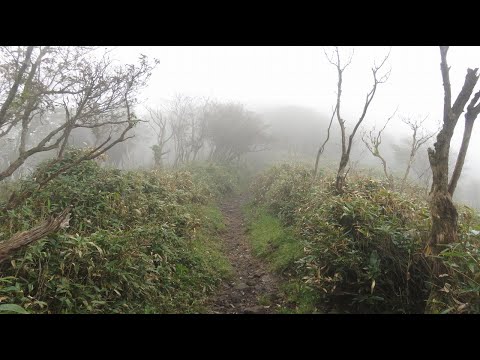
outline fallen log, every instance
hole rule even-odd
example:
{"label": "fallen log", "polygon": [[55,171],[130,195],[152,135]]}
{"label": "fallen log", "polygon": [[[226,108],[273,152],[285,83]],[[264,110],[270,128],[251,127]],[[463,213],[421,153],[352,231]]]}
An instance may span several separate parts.
{"label": "fallen log", "polygon": [[14,251],[53,233],[68,226],[70,215],[70,206],[62,211],[58,216],[52,217],[30,230],[19,232],[12,236],[10,239],[0,242],[0,263],[9,257]]}

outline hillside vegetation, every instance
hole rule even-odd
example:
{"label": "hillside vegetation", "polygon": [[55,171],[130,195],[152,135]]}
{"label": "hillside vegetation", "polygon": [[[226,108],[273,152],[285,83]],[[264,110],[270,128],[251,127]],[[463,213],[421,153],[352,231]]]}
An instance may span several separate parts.
{"label": "hillside vegetation", "polygon": [[[300,307],[306,300],[322,311],[334,311],[360,313],[409,313],[438,312],[478,313],[480,309],[480,254],[479,219],[477,213],[466,207],[460,207],[460,242],[445,247],[439,256],[446,270],[439,277],[447,279],[443,288],[438,287],[423,253],[425,241],[429,234],[430,216],[426,201],[419,196],[403,194],[389,190],[388,184],[384,181],[360,175],[352,175],[343,195],[337,195],[334,190],[335,178],[330,174],[324,174],[312,185],[311,169],[301,165],[284,164],[274,166],[257,176],[251,187],[254,198],[250,208],[264,209],[251,216],[253,244],[259,244],[262,228],[280,231],[288,231],[289,235],[281,237],[280,244],[277,236],[269,236],[263,246],[263,254],[277,263],[276,270],[285,273],[284,268],[290,268],[287,278],[294,278],[302,284],[304,299],[298,299]],[[271,225],[276,217],[285,230],[278,230],[278,226]]]}
{"label": "hillside vegetation", "polygon": [[[387,95],[398,83],[398,76],[389,86],[393,63],[409,67],[417,61],[391,61],[392,49],[361,50],[358,65],[350,66],[359,54],[352,48],[335,46],[309,50],[305,56],[334,77],[325,76],[313,94],[297,84],[291,88],[294,98],[252,96],[266,78],[258,77],[246,88],[248,103],[236,102],[210,84],[210,94],[218,94],[218,100],[196,91],[204,87],[177,81],[178,72],[165,83],[151,84],[161,60],[147,56],[143,51],[163,56],[165,49],[143,49],[134,57],[123,57],[117,48],[89,46],[0,46],[0,313],[194,313],[229,314],[320,313],[480,313],[480,215],[462,202],[479,210],[478,169],[467,156],[475,121],[480,113],[479,68],[460,69],[447,61],[449,46],[439,46],[444,106],[433,106],[440,81],[428,86],[415,77],[417,104]],[[415,49],[402,48],[397,51],[414,60],[422,53],[426,64],[434,59]],[[186,88],[167,99],[164,89],[179,90],[182,83]],[[171,58],[180,60],[187,54],[182,51]],[[406,68],[405,79],[414,73]],[[215,71],[224,67],[215,61]]]}
{"label": "hillside vegetation", "polygon": [[[52,213],[57,213],[68,205],[72,206],[69,227],[18,251],[13,258],[0,264],[0,312],[63,313],[161,313],[198,311],[208,294],[212,292],[223,278],[229,275],[230,266],[221,251],[217,236],[224,226],[223,219],[214,202],[215,197],[233,191],[237,180],[233,170],[210,165],[175,170],[125,171],[101,167],[97,161],[92,160],[81,163],[50,182],[14,210],[5,211],[1,216],[1,238],[6,239],[16,232],[29,229]],[[30,177],[14,184],[18,190],[33,186],[35,177],[41,176],[44,169],[56,170],[47,162],[38,167]],[[63,166],[83,153],[79,150],[71,150],[57,166]]]}

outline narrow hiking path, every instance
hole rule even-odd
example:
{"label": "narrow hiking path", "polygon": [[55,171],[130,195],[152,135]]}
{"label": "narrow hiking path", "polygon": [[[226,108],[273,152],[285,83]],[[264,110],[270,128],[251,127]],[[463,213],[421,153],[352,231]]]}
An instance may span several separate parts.
{"label": "narrow hiking path", "polygon": [[225,252],[233,268],[233,277],[222,284],[217,294],[211,299],[208,313],[219,314],[249,314],[276,313],[281,299],[279,295],[279,279],[268,271],[267,265],[253,255],[246,232],[247,228],[242,209],[247,200],[245,194],[240,194],[223,199],[219,205],[226,221],[226,228],[223,238]]}

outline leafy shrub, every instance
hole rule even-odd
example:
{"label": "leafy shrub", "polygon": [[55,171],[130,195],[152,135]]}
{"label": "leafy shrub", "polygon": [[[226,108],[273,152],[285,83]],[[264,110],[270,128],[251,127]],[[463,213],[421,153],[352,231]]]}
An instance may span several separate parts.
{"label": "leafy shrub", "polygon": [[295,209],[299,207],[311,187],[311,171],[301,165],[287,164],[283,164],[272,167],[264,173],[258,176],[251,187],[254,197],[254,201],[263,203],[271,212],[288,224],[292,224]]}
{"label": "leafy shrub", "polygon": [[[343,195],[336,195],[333,189],[334,176],[324,176],[313,185],[309,169],[305,167],[285,164],[271,168],[257,178],[252,188],[255,195],[254,203],[267,209],[282,220],[285,225],[290,225],[304,244],[304,256],[296,263],[305,283],[318,289],[319,298],[326,307],[336,307],[348,312],[382,312],[421,313],[437,299],[431,295],[438,283],[433,281],[429,265],[423,256],[424,244],[429,235],[430,221],[427,202],[413,195],[391,192],[386,182],[363,176],[351,177]],[[478,284],[466,280],[467,273],[478,266],[478,252],[461,247],[462,279],[456,279],[454,284],[470,295],[468,303],[472,303],[474,296],[478,308]],[[471,215],[461,217],[460,228],[462,233],[470,229],[474,222]],[[450,249],[441,254],[442,259],[452,258],[452,253]],[[443,311],[453,299],[443,299]],[[445,260],[445,265],[449,268],[453,265]],[[467,261],[468,253],[472,255]]]}
{"label": "leafy shrub", "polygon": [[[30,228],[53,213],[57,213],[69,205],[73,206],[69,228],[18,251],[9,263],[0,264],[0,307],[0,312],[20,311],[18,306],[31,312],[62,313],[115,313],[196,311],[207,294],[213,290],[223,276],[228,275],[228,267],[214,239],[222,224],[221,216],[212,205],[213,194],[233,190],[234,182],[228,187],[222,177],[229,178],[229,170],[216,168],[217,175],[209,177],[204,169],[169,171],[124,171],[103,168],[94,161],[85,161],[67,171],[36,192],[16,208],[2,213],[1,239],[6,239],[16,232]],[[67,153],[61,163],[42,163],[31,178],[19,182],[18,188],[23,189],[33,186],[35,177],[46,175],[42,171],[67,164],[82,154],[78,149]]]}

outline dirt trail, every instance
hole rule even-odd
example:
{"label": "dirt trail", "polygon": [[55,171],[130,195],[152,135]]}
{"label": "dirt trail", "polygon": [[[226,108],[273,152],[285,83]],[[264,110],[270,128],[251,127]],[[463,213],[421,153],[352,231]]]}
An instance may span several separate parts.
{"label": "dirt trail", "polygon": [[224,215],[227,227],[223,237],[226,254],[232,265],[234,273],[232,279],[223,283],[215,297],[211,300],[208,313],[219,314],[249,314],[276,313],[280,299],[278,288],[278,279],[268,271],[268,267],[257,258],[253,256],[246,233],[246,223],[241,208],[246,201],[245,195],[237,195],[225,199],[221,202],[220,207]]}

